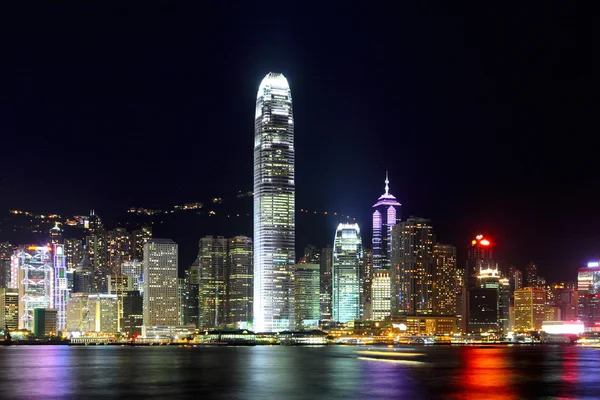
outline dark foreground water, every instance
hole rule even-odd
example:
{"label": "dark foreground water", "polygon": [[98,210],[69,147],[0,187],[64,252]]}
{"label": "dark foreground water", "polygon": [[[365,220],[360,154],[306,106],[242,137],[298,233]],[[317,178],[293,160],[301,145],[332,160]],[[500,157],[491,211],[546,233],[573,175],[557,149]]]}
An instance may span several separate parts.
{"label": "dark foreground water", "polygon": [[369,399],[514,399],[559,398],[600,399],[600,349],[573,346],[467,347],[416,347],[395,349],[399,355],[374,360],[368,357],[381,357],[380,352],[390,349],[373,347],[286,347],[280,346],[184,348],[171,346],[151,347],[123,347],[14,346],[0,348],[0,399],[72,398],[209,399]]}

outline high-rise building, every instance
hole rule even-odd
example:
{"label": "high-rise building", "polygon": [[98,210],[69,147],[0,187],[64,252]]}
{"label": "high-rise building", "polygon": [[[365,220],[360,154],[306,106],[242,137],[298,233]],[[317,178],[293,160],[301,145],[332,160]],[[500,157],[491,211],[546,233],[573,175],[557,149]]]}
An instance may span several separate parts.
{"label": "high-rise building", "polygon": [[433,285],[434,285],[433,295],[434,299],[433,308],[434,313],[440,315],[456,315],[456,294],[458,289],[457,274],[457,263],[456,246],[441,244],[437,243],[433,247],[434,279]]}
{"label": "high-rise building", "polygon": [[378,321],[385,320],[391,316],[391,287],[390,270],[381,269],[373,270],[371,289],[371,320]]}
{"label": "high-rise building", "polygon": [[7,288],[10,286],[11,272],[11,256],[13,253],[13,249],[12,245],[8,242],[0,242],[0,288]]}
{"label": "high-rise building", "polygon": [[125,262],[121,264],[121,268],[120,275],[126,275],[129,279],[129,284],[131,288],[130,290],[137,290],[141,292],[143,291],[143,263],[136,259]]}
{"label": "high-rise building", "polygon": [[52,308],[34,308],[33,328],[32,330],[34,335],[37,337],[57,336],[57,310]]}
{"label": "high-rise building", "polygon": [[50,229],[49,234],[49,243],[50,245],[59,244],[63,244],[63,232],[61,228],[59,227],[57,222],[55,222],[55,226]]}
{"label": "high-rise building", "polygon": [[[521,271],[516,268],[517,267],[511,266],[509,268],[508,277],[510,285],[510,290],[512,294],[516,290],[520,290],[523,286],[523,277]],[[511,300],[511,305],[513,302],[513,300]]]}
{"label": "high-rise building", "polygon": [[152,227],[144,225],[139,229],[132,232],[131,237],[131,241],[132,241],[130,250],[131,254],[131,259],[143,260],[143,248],[144,244],[152,238]]}
{"label": "high-rise building", "polygon": [[84,254],[82,259],[80,261],[75,267],[75,271],[73,279],[73,293],[91,293],[96,292],[94,285],[94,280],[93,269],[87,254]]}
{"label": "high-rise building", "polygon": [[198,317],[199,295],[199,284],[198,273],[200,262],[198,257],[191,266],[185,271],[184,288],[181,301],[182,313],[182,325],[193,325],[198,328]]}
{"label": "high-rise building", "polygon": [[131,235],[127,232],[125,228],[118,227],[106,233],[108,269],[108,273],[111,275],[116,275],[120,273],[121,265],[122,263],[130,260],[131,254],[131,248],[132,240]]}
{"label": "high-rise building", "polygon": [[107,277],[108,289],[108,294],[116,295],[118,302],[118,319],[120,322],[123,317],[123,302],[127,292],[133,290],[132,283],[131,279],[126,275],[119,274],[115,275],[110,275]]}
{"label": "high-rise building", "polygon": [[526,266],[525,270],[526,276],[526,280],[525,285],[529,287],[539,288],[538,275],[537,265],[533,262],[531,262]]}
{"label": "high-rise building", "polygon": [[556,292],[556,305],[560,308],[561,312],[561,320],[566,321],[578,321],[578,299],[579,295],[577,290],[563,288],[559,288]]}
{"label": "high-rise building", "polygon": [[19,325],[19,298],[17,289],[0,288],[0,330],[8,329],[10,331],[18,330]]}
{"label": "high-rise building", "polygon": [[178,296],[177,289],[178,267],[178,245],[170,239],[151,239],[144,245],[143,268],[144,281],[143,286],[144,315],[143,336],[150,327],[166,327],[178,325]]}
{"label": "high-rise building", "polygon": [[139,291],[135,290],[126,293],[123,299],[123,317],[120,323],[122,332],[131,337],[142,335],[143,317],[143,298]]}
{"label": "high-rise building", "polygon": [[253,244],[251,238],[244,236],[235,236],[229,240],[229,254],[228,258],[229,266],[228,270],[227,299],[228,299],[227,306],[228,311],[227,322],[237,328],[247,328],[251,326],[253,319],[253,292],[254,288],[253,283]]}
{"label": "high-rise building", "polygon": [[404,221],[399,223],[392,228],[392,263],[391,272],[392,298],[392,319],[405,315],[420,315],[433,313],[433,274],[434,270],[433,263],[433,230],[429,220],[423,218],[411,217]]}
{"label": "high-rise building", "polygon": [[511,299],[513,293],[510,287],[510,280],[507,278],[501,278],[499,281],[499,295],[498,310],[499,308],[498,317],[498,324],[500,331],[507,332],[511,330],[510,319],[510,313]]}
{"label": "high-rise building", "polygon": [[20,329],[33,330],[34,310],[40,308],[52,308],[54,304],[54,285],[53,262],[52,253],[50,247],[33,245],[31,246],[22,246],[16,249],[12,257],[12,260],[18,268],[18,278],[14,281],[18,283],[20,319],[19,324]]}
{"label": "high-rise building", "polygon": [[317,325],[320,317],[320,264],[310,263],[299,263],[295,265],[295,274],[294,278],[295,288],[295,323],[296,329],[303,329],[303,328]]}
{"label": "high-rise building", "polygon": [[500,305],[500,274],[497,266],[494,268],[489,268],[481,269],[476,279],[475,287],[469,290],[468,328],[467,332],[472,333],[479,333],[492,331],[497,332],[501,329],[499,324],[500,314],[499,303]]}
{"label": "high-rise building", "polygon": [[64,250],[66,261],[66,265],[68,270],[75,269],[82,259],[84,255],[84,247],[81,239],[67,238],[64,241]]}
{"label": "high-rise building", "polygon": [[326,247],[321,250],[320,259],[320,319],[323,321],[330,321],[332,318],[332,276],[333,254],[333,249],[330,247]]}
{"label": "high-rise building", "polygon": [[362,291],[362,285],[360,273],[363,254],[362,241],[358,224],[352,224],[340,223],[337,228],[334,241],[333,250],[332,291],[332,320],[338,322],[348,322],[357,320],[362,318],[360,299]]}
{"label": "high-rise building", "polygon": [[294,327],[294,293],[293,270],[295,262],[295,184],[294,161],[294,125],[291,92],[286,78],[281,73],[269,73],[261,82],[257,94],[255,118],[254,163],[254,324],[254,330],[260,332],[283,331]]}
{"label": "high-rise building", "polygon": [[203,329],[216,328],[227,323],[227,292],[226,281],[228,274],[228,239],[221,236],[215,237],[211,236],[207,236],[200,239],[199,246],[199,259],[200,263],[199,272],[199,327]]}
{"label": "high-rise building", "polygon": [[187,287],[186,286],[186,282],[185,278],[178,278],[178,316],[179,320],[178,325],[182,326],[186,323],[184,321],[185,319],[185,303],[186,291]]}
{"label": "high-rise building", "polygon": [[66,306],[69,295],[66,261],[64,253],[64,244],[58,242],[53,244],[52,243],[53,257],[53,306],[56,311],[57,320],[56,323],[56,328],[61,332],[66,329]]}
{"label": "high-rise building", "polygon": [[373,252],[373,268],[377,269],[381,268],[386,269],[390,269],[391,261],[391,232],[392,228],[400,219],[401,204],[396,199],[393,195],[389,193],[389,179],[386,171],[385,189],[385,193],[379,197],[377,203],[373,205],[374,210],[373,215],[373,234],[372,238]]}
{"label": "high-rise building", "polygon": [[371,248],[363,250],[363,262],[361,268],[362,293],[361,294],[361,308],[363,311],[363,320],[372,320],[372,282],[374,270],[373,267],[373,252]]}
{"label": "high-rise building", "polygon": [[464,272],[464,283],[465,287],[462,291],[462,328],[462,332],[469,332],[469,320],[470,322],[469,312],[472,308],[469,303],[471,296],[468,291],[478,289],[478,279],[480,271],[496,269],[497,265],[493,254],[494,244],[492,241],[480,234],[475,237],[471,242],[467,250],[467,259]]}
{"label": "high-rise building", "polygon": [[515,324],[514,329],[517,331],[522,331],[541,330],[543,321],[545,320],[546,300],[546,294],[544,290],[537,289],[530,287],[526,287],[526,288],[515,291],[514,309],[515,315]]}
{"label": "high-rise building", "polygon": [[600,262],[595,261],[587,263],[587,267],[579,268],[578,272],[578,276],[577,289],[580,294],[600,294]]}

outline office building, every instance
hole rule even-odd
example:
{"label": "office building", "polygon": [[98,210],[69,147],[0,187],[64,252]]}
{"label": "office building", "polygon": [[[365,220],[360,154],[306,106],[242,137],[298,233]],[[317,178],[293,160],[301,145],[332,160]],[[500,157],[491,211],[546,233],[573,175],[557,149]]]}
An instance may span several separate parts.
{"label": "office building", "polygon": [[57,310],[48,308],[34,308],[33,329],[33,335],[39,338],[51,336],[57,336]]}
{"label": "office building", "polygon": [[19,329],[33,330],[34,310],[40,308],[44,309],[53,307],[54,303],[54,288],[53,259],[50,247],[30,245],[32,246],[21,246],[15,250],[11,262],[17,269],[15,272],[19,278],[12,280],[18,282],[19,304],[20,318],[19,325]]}
{"label": "office building", "polygon": [[185,271],[185,278],[183,278],[183,291],[181,294],[181,325],[192,325],[198,328],[199,286],[197,276],[198,278],[197,272],[199,265],[199,259],[197,258],[190,268]]}
{"label": "office building", "polygon": [[498,324],[499,330],[503,332],[507,332],[511,330],[510,319],[510,314],[511,298],[514,298],[513,292],[511,290],[510,279],[506,278],[500,278],[499,283]]}
{"label": "office building", "polygon": [[469,291],[468,328],[467,332],[472,333],[497,332],[501,330],[499,318],[500,314],[499,304],[500,302],[500,274],[497,267],[491,268],[481,269],[477,277],[475,286]]}
{"label": "office building", "polygon": [[126,293],[123,299],[123,316],[120,323],[121,327],[121,332],[130,337],[136,337],[142,334],[143,318],[143,298],[139,291],[135,290]]}
{"label": "office building", "polygon": [[141,292],[143,291],[143,263],[136,259],[129,261],[121,263],[121,270],[120,274],[128,277],[128,284],[131,288],[127,290],[137,290]]}
{"label": "office building", "polygon": [[8,242],[0,242],[0,288],[10,288],[11,270],[11,256],[13,253],[13,249],[12,245]]}
{"label": "office building", "polygon": [[17,289],[0,288],[0,330],[7,329],[11,331],[17,330],[19,326],[19,298]]}
{"label": "office building", "polygon": [[361,319],[361,308],[360,300],[362,289],[360,274],[363,254],[362,241],[358,224],[352,224],[340,223],[336,231],[333,248],[332,293],[332,319],[336,322],[348,322]]}
{"label": "office building", "polygon": [[228,274],[228,239],[221,236],[215,237],[209,236],[200,239],[199,246],[199,309],[198,313],[199,319],[198,326],[202,329],[216,328],[227,323],[227,291],[226,282]]}
{"label": "office building", "polygon": [[577,290],[568,289],[564,288],[558,288],[556,294],[556,305],[560,308],[561,312],[561,321],[578,321],[578,301],[579,295]]}
{"label": "office building", "polygon": [[372,282],[374,270],[373,267],[373,250],[369,248],[370,249],[364,249],[363,254],[363,261],[361,271],[362,290],[361,297],[361,308],[363,311],[363,319],[368,320],[372,320]]}
{"label": "office building", "polygon": [[495,244],[489,239],[479,233],[471,242],[467,250],[467,259],[464,271],[464,283],[465,287],[462,291],[462,326],[461,328],[462,332],[469,332],[469,311],[472,309],[469,303],[471,296],[469,292],[478,288],[478,278],[480,271],[496,269],[497,264],[494,258],[494,250]]}
{"label": "office building", "polygon": [[[57,311],[56,320],[56,327],[58,331],[63,331],[66,327],[66,305],[69,295],[68,280],[67,276],[66,259],[64,253],[64,244],[58,243],[58,242],[51,245],[53,252],[53,308]],[[55,240],[58,240],[55,236]]]}
{"label": "office building", "polygon": [[144,315],[143,317],[144,325],[143,336],[148,328],[157,327],[177,326],[179,321],[177,284],[178,274],[178,245],[170,239],[151,239],[144,245],[143,268],[144,281],[143,286]]}
{"label": "office building", "polygon": [[392,228],[392,265],[391,272],[392,298],[392,320],[404,315],[417,315],[432,314],[434,301],[433,290],[433,275],[434,271],[433,250],[433,229],[428,219],[411,217],[404,221],[400,222]]}
{"label": "office building", "polygon": [[323,321],[331,321],[332,317],[332,277],[333,255],[333,250],[330,246],[321,250],[320,259],[320,319]]}
{"label": "office building", "polygon": [[228,261],[229,263],[228,274],[227,296],[228,300],[227,305],[227,322],[235,328],[241,328],[246,329],[251,326],[253,319],[253,292],[254,288],[253,281],[253,243],[251,238],[244,236],[235,236],[229,240],[229,250]]}
{"label": "office building", "polygon": [[66,265],[68,270],[75,269],[80,262],[83,257],[85,252],[84,248],[83,243],[80,239],[70,238],[65,238],[64,241],[64,251],[66,260]]}
{"label": "office building", "polygon": [[390,270],[382,269],[373,270],[371,289],[371,319],[375,321],[381,321],[390,318],[391,314],[391,287]]}
{"label": "office building", "polygon": [[544,290],[536,289],[531,287],[527,287],[514,292],[514,308],[515,318],[514,329],[517,331],[526,331],[541,330],[542,324],[545,318],[546,303],[546,294]]}
{"label": "office building", "polygon": [[372,248],[373,252],[373,269],[390,269],[391,261],[391,247],[390,247],[392,227],[396,225],[400,218],[401,205],[392,194],[389,193],[389,179],[386,171],[385,188],[385,193],[379,197],[378,201],[373,206],[374,210],[372,218],[373,224]]}
{"label": "office building", "polygon": [[526,279],[525,286],[541,289],[539,286],[538,271],[537,265],[533,262],[530,262],[525,269]]}
{"label": "office building", "polygon": [[131,255],[130,259],[135,260],[143,260],[143,247],[152,237],[152,227],[144,225],[139,229],[133,231],[131,235],[131,240],[132,240],[130,249]]}
{"label": "office building", "polygon": [[295,182],[294,159],[294,125],[291,92],[286,78],[281,73],[269,73],[262,81],[259,87],[256,101],[254,147],[254,310],[254,331],[259,332],[268,332],[292,329],[294,322],[294,293],[293,270],[295,262]]}
{"label": "office building", "polygon": [[577,289],[580,295],[587,294],[600,294],[600,262],[595,261],[587,263],[587,267],[579,268],[578,271]]}
{"label": "office building", "polygon": [[295,319],[296,329],[302,329],[306,327],[318,326],[318,322],[320,317],[320,264],[310,263],[300,263],[295,265],[294,279],[295,289]]}
{"label": "office building", "polygon": [[127,232],[125,228],[119,227],[111,230],[106,233],[108,269],[108,275],[116,275],[120,274],[121,268],[121,264],[130,260],[131,254],[131,248],[132,240],[131,235]]}
{"label": "office building", "polygon": [[433,295],[434,299],[433,306],[433,313],[440,315],[456,315],[456,294],[458,289],[457,284],[457,262],[456,247],[449,245],[436,243],[433,247],[433,263],[434,268]]}

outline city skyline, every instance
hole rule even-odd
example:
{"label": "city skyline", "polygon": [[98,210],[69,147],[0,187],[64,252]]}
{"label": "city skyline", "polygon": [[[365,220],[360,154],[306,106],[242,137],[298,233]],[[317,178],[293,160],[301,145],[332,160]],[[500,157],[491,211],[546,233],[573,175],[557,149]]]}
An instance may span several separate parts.
{"label": "city skyline", "polygon": [[[32,11],[29,28],[15,60],[19,101],[1,109],[6,148],[21,149],[20,138],[28,137],[28,163],[22,163],[16,150],[0,158],[0,190],[9,195],[0,197],[0,211],[16,208],[79,214],[93,208],[108,219],[132,206],[166,208],[176,203],[237,195],[237,190],[252,190],[249,149],[256,88],[267,71],[280,71],[289,78],[298,112],[296,123],[303,137],[296,144],[298,164],[296,206],[321,211],[333,210],[356,217],[368,241],[371,203],[381,192],[381,178],[387,169],[405,216],[416,215],[431,219],[444,242],[456,245],[461,258],[463,243],[479,232],[494,237],[505,259],[521,266],[533,259],[560,279],[563,269],[571,270],[600,255],[600,236],[594,228],[600,221],[600,213],[595,206],[598,185],[592,160],[576,139],[591,103],[576,92],[590,71],[572,63],[576,59],[573,15],[567,12],[540,18],[522,18],[510,8],[484,11],[484,18],[457,5],[444,5],[438,13],[404,4],[402,15],[413,16],[402,24],[373,22],[365,11],[345,7],[361,29],[353,30],[347,21],[323,17],[334,10],[324,7],[307,32],[301,18],[287,6],[281,7],[276,38],[268,38],[254,26],[271,20],[248,7],[253,22],[223,6],[212,10],[218,15],[227,15],[227,23],[196,26],[191,16],[206,12],[191,4],[173,13],[180,18],[155,25],[147,22],[163,18],[160,8],[122,7],[131,20],[105,24],[116,17],[83,4],[72,19],[62,6],[46,6]],[[31,186],[23,184],[42,174],[49,160],[57,164],[51,176]],[[207,56],[227,49],[227,57],[211,57],[211,63],[188,50],[199,46]],[[314,221],[297,219],[297,232],[316,230]],[[235,232],[210,231],[199,234],[252,234],[242,226]],[[375,75],[385,77],[381,84],[374,84]],[[69,196],[43,196],[54,191]],[[521,12],[538,12],[531,5]],[[556,29],[538,39],[551,26]],[[464,15],[459,24],[453,15]],[[339,221],[331,221],[331,233]],[[219,176],[205,175],[215,169]]]}

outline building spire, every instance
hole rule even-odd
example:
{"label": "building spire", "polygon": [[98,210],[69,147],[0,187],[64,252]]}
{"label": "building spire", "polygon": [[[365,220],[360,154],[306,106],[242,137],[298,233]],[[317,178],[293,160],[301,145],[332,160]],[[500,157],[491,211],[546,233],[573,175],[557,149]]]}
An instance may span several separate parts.
{"label": "building spire", "polygon": [[389,194],[389,186],[388,171],[386,171],[385,188],[385,193],[386,195]]}

